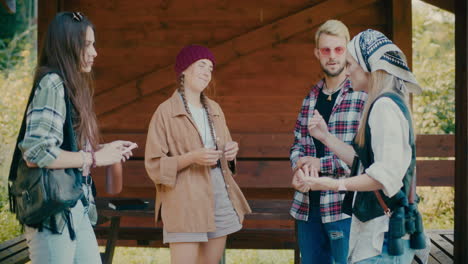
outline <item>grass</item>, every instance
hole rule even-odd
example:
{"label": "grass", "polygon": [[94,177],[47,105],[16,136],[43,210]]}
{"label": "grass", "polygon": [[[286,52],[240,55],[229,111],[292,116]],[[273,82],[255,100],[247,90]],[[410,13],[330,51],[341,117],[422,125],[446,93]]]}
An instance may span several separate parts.
{"label": "grass", "polygon": [[454,187],[417,187],[417,192],[421,199],[419,206],[419,209],[423,217],[424,225],[425,229],[454,229],[454,200],[455,202],[454,193]]}
{"label": "grass", "polygon": [[7,192],[5,188],[0,184],[0,226],[1,224],[0,233],[0,242],[13,238],[21,234],[21,227],[18,223],[15,216],[9,212],[9,208]]}
{"label": "grass", "polygon": [[[294,250],[240,250],[228,249],[226,252],[226,263],[229,264],[272,264],[283,263],[285,264],[294,263]],[[131,248],[117,247],[114,255],[114,259],[113,263],[120,264],[163,264],[170,263],[170,253],[168,248]],[[101,252],[105,249],[101,248]]]}

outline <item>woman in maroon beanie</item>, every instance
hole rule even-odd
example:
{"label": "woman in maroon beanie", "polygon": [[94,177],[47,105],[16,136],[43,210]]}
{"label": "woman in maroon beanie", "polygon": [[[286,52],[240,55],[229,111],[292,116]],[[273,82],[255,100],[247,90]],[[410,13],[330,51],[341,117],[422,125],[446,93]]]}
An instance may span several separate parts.
{"label": "woman in maroon beanie", "polygon": [[163,243],[169,243],[171,252],[171,263],[219,263],[225,246],[227,235],[239,231],[245,214],[251,212],[249,206],[240,189],[232,177],[236,171],[236,157],[239,145],[231,139],[224,115],[219,105],[203,93],[210,83],[215,63],[214,55],[205,46],[191,45],[182,49],[177,56],[175,66],[178,82],[178,88],[169,99],[159,105],[150,122],[145,151],[145,166],[148,174],[156,186],[156,199],[155,212],[157,221],[160,208],[163,225]]}

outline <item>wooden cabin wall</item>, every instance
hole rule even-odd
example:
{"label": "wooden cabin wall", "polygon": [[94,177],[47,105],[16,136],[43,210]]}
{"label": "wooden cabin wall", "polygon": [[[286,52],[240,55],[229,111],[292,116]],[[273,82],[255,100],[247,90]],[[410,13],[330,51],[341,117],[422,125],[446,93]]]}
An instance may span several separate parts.
{"label": "wooden cabin wall", "polygon": [[[159,104],[168,98],[176,87],[173,66],[176,55],[181,48],[192,43],[206,45],[213,50],[218,61],[214,73],[216,87],[214,99],[221,104],[234,139],[240,143],[238,182],[249,198],[258,197],[257,188],[273,188],[260,196],[272,197],[291,194],[290,185],[289,148],[293,140],[293,128],[302,101],[311,86],[320,79],[321,69],[313,53],[315,31],[325,20],[334,18],[343,21],[349,28],[352,36],[368,28],[376,29],[404,43],[403,51],[411,53],[411,9],[409,9],[409,29],[395,30],[397,23],[408,23],[408,13],[403,0],[327,0],[287,0],[282,1],[250,0],[229,1],[225,0],[146,0],[130,1],[126,0],[98,1],[94,0],[52,1],[39,0],[39,35],[43,34],[54,10],[81,11],[95,24],[98,56],[94,68],[97,87],[95,95],[97,112],[101,129],[106,140],[121,139],[137,141],[140,147],[135,153],[135,159],[125,163],[124,189],[120,196],[154,197],[154,186],[146,175],[143,163],[145,140],[149,120]],[[97,169],[94,176],[101,196],[106,196],[104,189],[104,169]],[[394,15],[407,19],[395,21]]]}

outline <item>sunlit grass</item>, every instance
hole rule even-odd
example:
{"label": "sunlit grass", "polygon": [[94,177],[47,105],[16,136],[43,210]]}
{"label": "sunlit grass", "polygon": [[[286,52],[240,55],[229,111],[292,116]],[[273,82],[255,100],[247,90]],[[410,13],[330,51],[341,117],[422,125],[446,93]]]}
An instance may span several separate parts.
{"label": "sunlit grass", "polygon": [[423,217],[425,229],[454,229],[454,187],[418,187],[417,192],[421,199],[421,201],[419,205],[419,209]]}
{"label": "sunlit grass", "polygon": [[[294,263],[294,250],[242,250],[228,249],[226,252],[226,264],[290,264]],[[120,264],[163,264],[170,263],[170,253],[168,248],[141,248],[121,247],[117,247],[114,256],[113,263]],[[101,252],[105,249],[101,247]]]}

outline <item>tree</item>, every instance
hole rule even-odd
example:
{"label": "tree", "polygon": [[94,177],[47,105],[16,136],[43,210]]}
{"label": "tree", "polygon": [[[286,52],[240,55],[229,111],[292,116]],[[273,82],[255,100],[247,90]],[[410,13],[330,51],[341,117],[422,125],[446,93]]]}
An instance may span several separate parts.
{"label": "tree", "polygon": [[455,54],[454,23],[455,19],[454,14],[445,11],[419,1],[413,1],[413,70],[419,83],[423,89],[422,95],[414,96],[414,112],[415,126],[419,134],[453,134],[455,130],[455,106],[454,102],[455,90]]}

